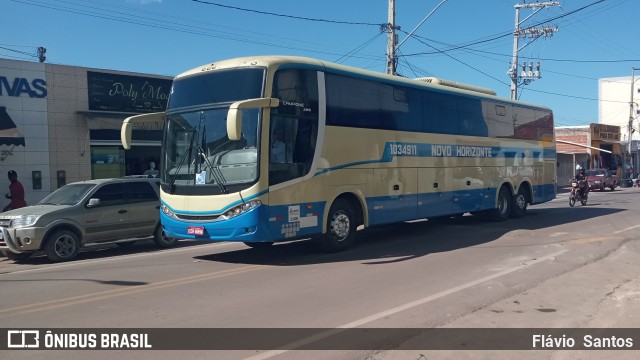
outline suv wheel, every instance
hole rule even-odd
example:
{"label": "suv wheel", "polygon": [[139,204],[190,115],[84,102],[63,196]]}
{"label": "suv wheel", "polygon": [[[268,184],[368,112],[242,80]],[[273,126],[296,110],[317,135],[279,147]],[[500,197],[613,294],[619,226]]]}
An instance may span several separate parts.
{"label": "suv wheel", "polygon": [[80,249],[80,241],[78,236],[73,232],[69,230],[58,230],[49,236],[44,249],[49,260],[57,262],[70,260],[76,257]]}
{"label": "suv wheel", "polygon": [[166,236],[163,230],[163,228],[161,224],[159,224],[156,228],[155,232],[154,233],[154,239],[153,239],[156,245],[161,248],[167,248],[175,246],[177,244],[178,240],[177,238],[171,238]]}

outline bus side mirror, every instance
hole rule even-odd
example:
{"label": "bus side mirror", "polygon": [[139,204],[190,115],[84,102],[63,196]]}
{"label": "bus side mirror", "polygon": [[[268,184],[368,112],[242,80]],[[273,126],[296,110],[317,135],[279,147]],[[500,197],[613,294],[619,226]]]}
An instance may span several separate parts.
{"label": "bus side mirror", "polygon": [[[124,120],[121,127],[121,141],[124,149],[130,149],[132,140],[132,131],[134,127],[134,124],[141,124],[139,128],[146,129],[157,129],[159,123],[162,124],[164,122],[164,112],[159,112],[155,113],[143,114],[129,117]],[[162,129],[162,125],[160,124],[160,129]]]}
{"label": "bus side mirror", "polygon": [[231,105],[228,111],[227,118],[227,135],[230,140],[235,141],[241,139],[242,121],[242,110],[252,108],[271,108],[279,106],[279,99],[273,98],[258,98],[256,99],[250,99],[236,102]]}

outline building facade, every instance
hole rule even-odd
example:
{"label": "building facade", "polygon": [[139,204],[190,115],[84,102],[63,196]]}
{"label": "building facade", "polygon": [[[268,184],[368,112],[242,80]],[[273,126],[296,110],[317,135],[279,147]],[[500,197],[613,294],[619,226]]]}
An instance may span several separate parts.
{"label": "building facade", "polygon": [[622,151],[620,143],[621,131],[619,126],[595,124],[571,127],[555,127],[556,144],[558,164],[558,184],[562,186],[568,184],[575,175],[578,168],[590,169],[603,168],[615,172],[619,180],[623,173]]}
{"label": "building facade", "polygon": [[[638,120],[640,113],[640,89],[637,85],[640,77],[635,77],[633,86],[632,83],[632,76],[622,77],[603,78],[598,80],[599,114],[599,123],[610,125],[619,126],[621,130],[621,138],[622,152],[624,155],[626,165],[638,169],[638,147],[634,145],[634,141],[640,140],[640,124]],[[631,129],[628,127],[631,123]]]}
{"label": "building facade", "polygon": [[117,177],[140,174],[149,169],[151,161],[159,165],[162,123],[134,130],[135,147],[125,152],[120,143],[120,125],[126,117],[141,113],[164,111],[169,94],[172,78],[164,76],[4,59],[0,59],[0,194],[8,189],[9,182],[5,174],[10,170],[15,170],[25,189],[27,204],[34,204],[54,190],[67,183],[94,178]]}

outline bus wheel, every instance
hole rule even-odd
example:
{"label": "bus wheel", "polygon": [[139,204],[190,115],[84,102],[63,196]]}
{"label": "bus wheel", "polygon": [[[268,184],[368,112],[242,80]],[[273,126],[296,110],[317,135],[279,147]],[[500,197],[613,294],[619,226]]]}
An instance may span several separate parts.
{"label": "bus wheel", "polygon": [[511,217],[516,218],[520,218],[526,215],[527,208],[528,202],[527,204],[526,187],[520,186],[517,194],[513,197],[513,201],[511,211]]}
{"label": "bus wheel", "polygon": [[327,224],[327,231],[325,235],[320,238],[313,240],[324,250],[330,252],[337,252],[345,250],[351,246],[355,239],[356,227],[357,229],[353,208],[349,202],[343,199],[337,199],[332,205],[330,209]]}
{"label": "bus wheel", "polygon": [[268,248],[272,246],[275,243],[273,242],[244,242],[245,245],[251,248],[260,249]]}
{"label": "bus wheel", "polygon": [[509,218],[511,212],[512,202],[512,198],[510,192],[506,186],[502,186],[499,191],[498,195],[498,199],[497,208],[490,210],[490,216],[491,220],[496,221],[503,221]]}

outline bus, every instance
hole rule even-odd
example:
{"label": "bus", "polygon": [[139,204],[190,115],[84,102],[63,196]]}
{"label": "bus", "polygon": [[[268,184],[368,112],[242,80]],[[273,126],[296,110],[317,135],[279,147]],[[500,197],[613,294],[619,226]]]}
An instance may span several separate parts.
{"label": "bus", "polygon": [[556,154],[552,111],[545,107],[498,97],[489,89],[437,78],[405,78],[303,57],[277,56],[256,56],[214,62],[182,73],[174,79],[165,112],[139,115],[124,119],[121,131],[122,147],[130,149],[132,130],[136,124],[162,121],[164,125],[160,170],[161,188],[161,222],[166,236],[184,239],[243,242],[252,248],[267,247],[277,242],[309,238],[328,251],[343,251],[353,244],[357,228],[470,213],[498,220],[524,217],[528,206],[548,201],[556,197]]}

